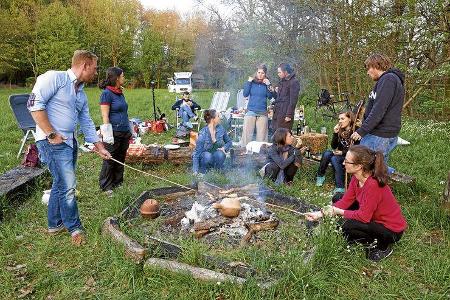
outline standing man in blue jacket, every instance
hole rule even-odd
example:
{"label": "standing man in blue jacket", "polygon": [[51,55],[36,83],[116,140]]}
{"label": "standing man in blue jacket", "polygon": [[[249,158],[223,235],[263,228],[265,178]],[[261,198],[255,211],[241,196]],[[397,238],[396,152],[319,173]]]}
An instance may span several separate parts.
{"label": "standing man in blue jacket", "polygon": [[85,243],[85,238],[77,207],[76,194],[76,182],[75,169],[77,157],[77,127],[79,123],[86,142],[94,143],[97,153],[104,159],[110,159],[111,155],[97,136],[95,126],[89,114],[87,97],[84,91],[84,84],[92,81],[97,73],[97,56],[89,51],[77,50],[73,55],[71,68],[66,71],[48,71],[38,77],[28,101],[28,108],[36,124],[36,133],[35,138],[41,161],[48,166],[53,179],[52,187],[48,205],[48,233],[52,235],[67,230],[71,235],[72,243],[77,246]]}
{"label": "standing man in blue jacket", "polygon": [[[389,58],[382,54],[371,54],[365,61],[365,65],[367,73],[372,80],[377,81],[369,96],[368,104],[365,111],[363,125],[350,136],[356,141],[360,139],[360,144],[368,147],[373,150],[383,152],[386,164],[390,153],[396,146],[398,137],[401,127],[401,116],[405,94],[404,83],[404,74],[399,70],[393,67]],[[389,173],[393,172],[394,168],[389,168]]]}

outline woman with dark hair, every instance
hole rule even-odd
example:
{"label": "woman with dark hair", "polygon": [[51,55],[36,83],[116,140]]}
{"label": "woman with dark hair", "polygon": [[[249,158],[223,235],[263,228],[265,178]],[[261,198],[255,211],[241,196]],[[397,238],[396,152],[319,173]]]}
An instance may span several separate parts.
{"label": "woman with dark hair", "polygon": [[316,182],[316,186],[322,186],[325,180],[325,173],[330,161],[334,170],[336,187],[333,193],[345,193],[345,171],[343,165],[344,158],[351,144],[351,136],[353,132],[354,114],[350,111],[344,111],[339,113],[339,119],[338,124],[334,127],[334,131],[331,143],[332,150],[328,150],[323,153],[317,174]]}
{"label": "woman with dark hair", "polygon": [[[122,91],[122,87],[125,79],[123,70],[117,67],[110,67],[106,73],[106,79],[101,82],[99,86],[103,91],[100,97],[100,106],[103,123],[101,130],[105,147],[111,154],[113,158],[124,163],[131,135],[128,116],[128,105]],[[122,184],[124,169],[123,165],[117,163],[111,160],[104,160],[99,178],[99,184],[101,189],[111,195],[114,188]]]}
{"label": "woman with dark hair", "polygon": [[212,109],[204,111],[204,118],[207,125],[200,130],[194,151],[192,156],[193,160],[193,173],[196,174],[200,173],[205,174],[209,168],[222,169],[225,161],[226,155],[225,153],[229,151],[232,145],[232,141],[223,126],[219,124],[220,120],[219,113]]}
{"label": "woman with dark hair", "polygon": [[269,177],[270,179],[278,184],[285,183],[289,185],[292,184],[295,175],[302,160],[301,151],[292,146],[294,140],[291,130],[284,128],[279,128],[274,132],[273,139],[273,143],[268,150],[266,165],[260,170],[260,174],[264,177]]}
{"label": "woman with dark hair", "polygon": [[363,145],[351,146],[344,159],[344,165],[347,172],[353,175],[350,182],[349,188],[342,198],[331,206],[322,211],[307,213],[306,218],[311,221],[315,221],[326,215],[332,216],[336,215],[343,216],[342,232],[349,243],[361,243],[367,246],[366,257],[373,261],[378,261],[389,256],[392,252],[392,244],[399,241],[407,225],[398,203],[387,183],[388,178],[387,171],[382,151],[376,152]]}
{"label": "woman with dark hair", "polygon": [[268,126],[267,103],[267,99],[271,99],[273,96],[270,87],[270,82],[267,76],[267,67],[263,64],[258,66],[253,77],[249,77],[248,81],[244,84],[243,95],[245,97],[249,97],[247,111],[244,117],[243,130],[241,145],[245,147],[252,139],[256,126],[256,141],[261,142],[267,142],[268,138]]}

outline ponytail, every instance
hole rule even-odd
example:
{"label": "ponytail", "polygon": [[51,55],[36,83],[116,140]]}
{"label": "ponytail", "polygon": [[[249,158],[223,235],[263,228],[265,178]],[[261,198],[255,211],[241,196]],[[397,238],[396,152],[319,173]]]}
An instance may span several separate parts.
{"label": "ponytail", "polygon": [[377,180],[380,187],[384,187],[387,183],[388,179],[387,168],[384,159],[383,153],[379,151],[375,152],[374,153],[373,174],[373,178]]}

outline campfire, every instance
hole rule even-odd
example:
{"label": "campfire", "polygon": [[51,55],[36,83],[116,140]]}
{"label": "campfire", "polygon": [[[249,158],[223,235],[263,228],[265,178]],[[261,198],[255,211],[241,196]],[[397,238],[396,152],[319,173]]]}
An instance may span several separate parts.
{"label": "campfire", "polygon": [[[267,209],[263,198],[260,194],[258,185],[252,184],[241,187],[232,188],[227,190],[217,189],[213,186],[205,182],[200,182],[198,186],[198,191],[195,195],[179,201],[174,201],[162,204],[161,215],[166,218],[161,230],[171,232],[178,231],[183,234],[192,234],[199,239],[203,239],[209,243],[213,243],[217,241],[226,241],[227,243],[244,245],[257,239],[256,235],[258,231],[269,230],[273,230],[278,226],[279,222],[274,213]],[[185,205],[188,203],[193,203],[190,205]]]}

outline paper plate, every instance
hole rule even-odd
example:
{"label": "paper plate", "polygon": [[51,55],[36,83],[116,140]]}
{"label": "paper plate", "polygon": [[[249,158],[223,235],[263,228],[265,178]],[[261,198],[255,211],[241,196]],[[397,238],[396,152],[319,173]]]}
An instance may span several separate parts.
{"label": "paper plate", "polygon": [[179,145],[167,144],[169,145],[165,145],[164,148],[168,150],[172,150],[179,149],[180,147]]}

